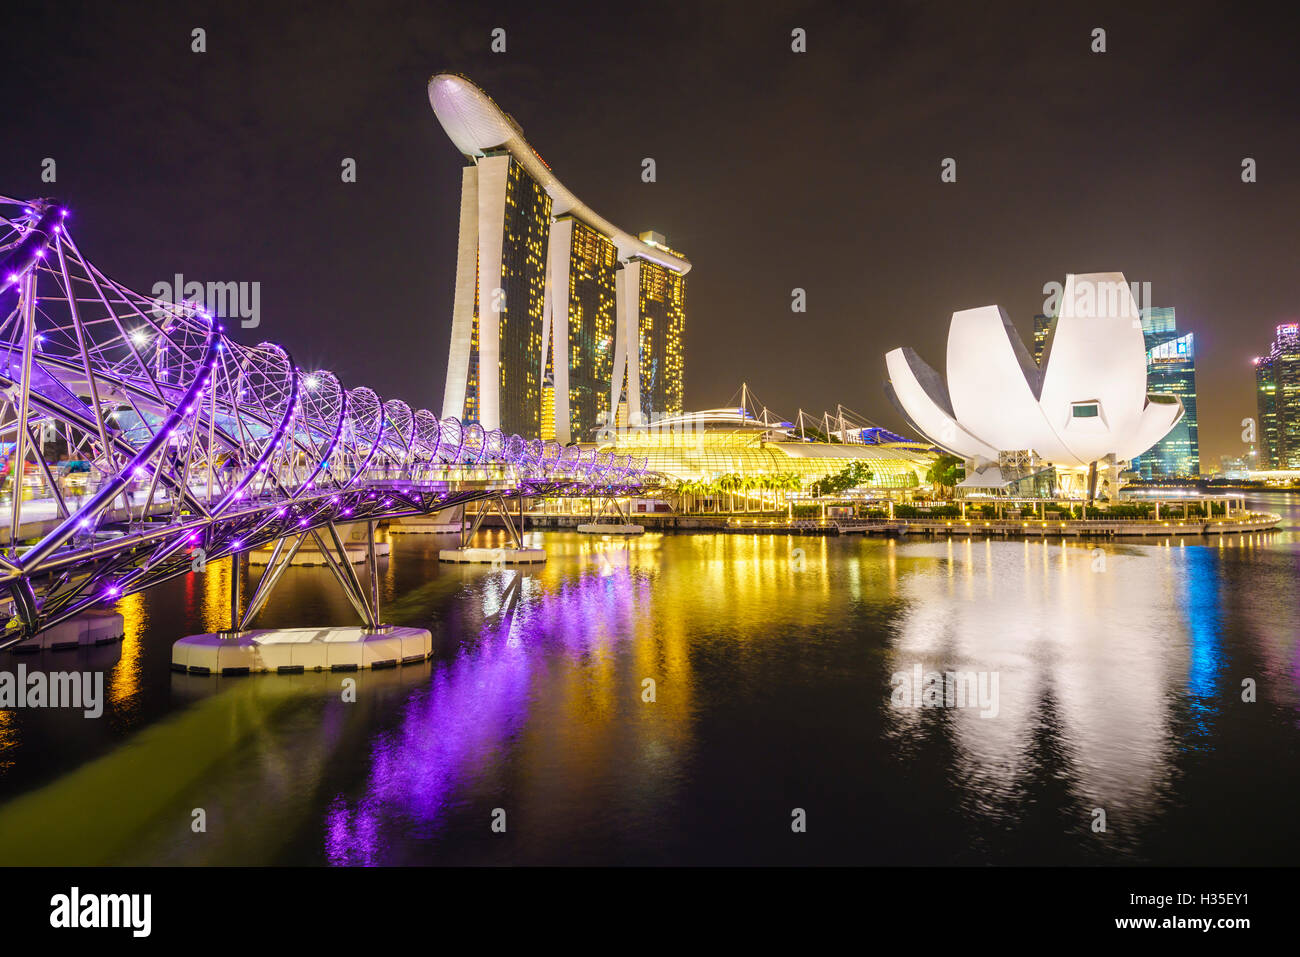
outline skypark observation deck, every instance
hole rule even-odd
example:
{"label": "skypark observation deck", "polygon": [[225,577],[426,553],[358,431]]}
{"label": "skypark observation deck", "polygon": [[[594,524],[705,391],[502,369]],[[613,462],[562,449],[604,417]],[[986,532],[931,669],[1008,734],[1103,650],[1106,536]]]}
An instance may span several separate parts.
{"label": "skypark observation deck", "polygon": [[466,77],[452,73],[440,73],[431,78],[428,85],[430,103],[439,121],[458,150],[467,157],[484,157],[489,151],[505,150],[521,165],[531,178],[545,189],[552,201],[551,214],[554,218],[570,213],[615,242],[620,260],[636,257],[651,261],[680,273],[687,273],[692,265],[685,257],[657,244],[651,244],[620,228],[598,214],[564,186],[537,152],[524,138],[522,129],[489,95]]}
{"label": "skypark observation deck", "polygon": [[[0,560],[0,586],[12,601],[14,616],[6,625],[0,646],[23,639],[103,603],[191,571],[194,549],[210,562],[273,542],[286,564],[308,535],[324,547],[324,534],[343,552],[335,525],[430,513],[468,501],[584,490],[584,495],[628,492],[658,482],[640,460],[502,434],[382,398],[366,387],[345,388],[329,371],[305,372],[274,342],[248,346],[228,338],[220,321],[192,303],[159,303],[111,280],[84,257],[67,229],[67,212],[50,200],[19,201],[0,197],[0,450],[5,453],[3,523],[8,529]],[[368,603],[355,577],[335,572],[369,627],[378,627],[377,602]],[[231,627],[245,627],[279,575],[270,567],[248,609]],[[51,460],[79,462],[76,489]]]}

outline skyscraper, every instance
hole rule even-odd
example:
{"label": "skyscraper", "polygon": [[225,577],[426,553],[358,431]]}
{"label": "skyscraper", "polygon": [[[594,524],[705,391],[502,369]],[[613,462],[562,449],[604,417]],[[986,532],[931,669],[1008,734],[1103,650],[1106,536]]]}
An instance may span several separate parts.
{"label": "skyscraper", "polygon": [[1178,333],[1174,307],[1147,307],[1142,310],[1142,326],[1147,355],[1147,389],[1149,393],[1179,395],[1185,409],[1185,415],[1158,443],[1132,461],[1131,466],[1145,478],[1172,476],[1194,477],[1200,475],[1199,437],[1196,395],[1194,333]]}
{"label": "skyscraper", "polygon": [[586,433],[606,419],[610,406],[610,384],[614,360],[618,255],[614,240],[568,213],[557,218],[552,228],[550,251],[550,289],[547,355],[554,370],[555,398],[553,429],[566,440],[589,438]]}
{"label": "skyscraper", "polygon": [[485,429],[500,429],[531,437],[539,434],[541,409],[541,356],[546,246],[549,238],[551,199],[540,184],[505,151],[491,151],[463,170],[459,245],[449,373],[444,393],[444,413],[482,424]]}
{"label": "skyscraper", "polygon": [[[459,244],[450,351],[442,414],[531,438],[552,434],[561,444],[586,439],[625,402],[632,424],[645,420],[650,412],[682,411],[685,278],[691,264],[653,232],[635,237],[603,219],[569,192],[525,139],[519,125],[468,79],[451,74],[438,74],[429,81],[429,100],[445,131],[470,164],[463,171]],[[543,403],[549,423],[542,427]]]}
{"label": "skyscraper", "polygon": [[[616,409],[621,399],[627,403],[629,424],[649,423],[655,415],[681,414],[684,401],[684,372],[683,338],[685,318],[685,274],[643,256],[635,256],[624,265],[619,275],[619,322],[616,340],[617,357],[613,370],[611,402]],[[663,235],[653,232],[643,232],[639,239],[655,248],[670,252]]]}
{"label": "skyscraper", "polygon": [[1033,351],[1035,362],[1041,367],[1045,348],[1050,334],[1053,318],[1041,313],[1034,316],[1033,342]]}
{"label": "skyscraper", "polygon": [[1286,323],[1278,326],[1269,354],[1255,359],[1260,448],[1264,466],[1273,469],[1300,469],[1300,323]]}

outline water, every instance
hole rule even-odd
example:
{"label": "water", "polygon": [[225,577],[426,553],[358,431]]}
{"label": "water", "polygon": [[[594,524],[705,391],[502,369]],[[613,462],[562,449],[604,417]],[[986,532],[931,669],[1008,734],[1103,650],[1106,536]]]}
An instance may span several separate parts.
{"label": "water", "polygon": [[[122,646],[26,659],[0,655],[0,667],[104,668],[108,701],[98,721],[65,710],[0,712],[0,864],[923,863],[1114,863],[1291,864],[1300,846],[1292,789],[1300,769],[1300,532],[1300,496],[1272,494],[1254,504],[1285,514],[1282,533],[1108,543],[651,534],[626,542],[601,542],[571,533],[541,533],[549,562],[523,570],[438,565],[434,536],[396,536],[381,579],[386,620],[432,628],[439,653],[429,664],[380,673],[200,678],[169,671],[174,638],[225,626],[229,563],[118,603],[128,629]],[[892,677],[922,671],[974,671],[997,677],[997,710],[895,707]],[[354,620],[325,569],[290,569],[259,625],[327,624]],[[1256,682],[1258,702],[1242,702],[1242,680]],[[341,700],[344,677],[356,680],[356,702]],[[806,833],[791,830],[795,808],[806,814]],[[495,809],[505,812],[506,833],[492,831]],[[1105,810],[1106,831],[1094,833],[1095,808]],[[207,830],[191,828],[200,808]]]}

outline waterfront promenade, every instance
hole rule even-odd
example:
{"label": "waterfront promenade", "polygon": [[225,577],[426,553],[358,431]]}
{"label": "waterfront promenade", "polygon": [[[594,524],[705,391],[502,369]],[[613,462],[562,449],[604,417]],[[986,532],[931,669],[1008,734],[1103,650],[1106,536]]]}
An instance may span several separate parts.
{"label": "waterfront promenade", "polygon": [[[1282,517],[1272,512],[1246,511],[1209,519],[1144,520],[1140,519],[988,520],[897,518],[789,519],[784,516],[749,516],[666,514],[637,514],[634,519],[648,529],[740,533],[820,535],[870,534],[892,536],[912,534],[942,536],[986,535],[1011,538],[1052,537],[1107,538],[1129,536],[1210,535],[1264,531],[1277,528]],[[529,514],[529,528],[573,528],[587,519],[582,515],[553,515]]]}

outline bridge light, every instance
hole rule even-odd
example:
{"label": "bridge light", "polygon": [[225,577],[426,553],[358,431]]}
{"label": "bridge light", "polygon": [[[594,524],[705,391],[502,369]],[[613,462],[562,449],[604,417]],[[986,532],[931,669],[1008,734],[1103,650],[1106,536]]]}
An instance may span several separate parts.
{"label": "bridge light", "polygon": [[150,338],[146,331],[142,329],[135,329],[130,335],[132,342],[138,347],[143,347],[149,344]]}

